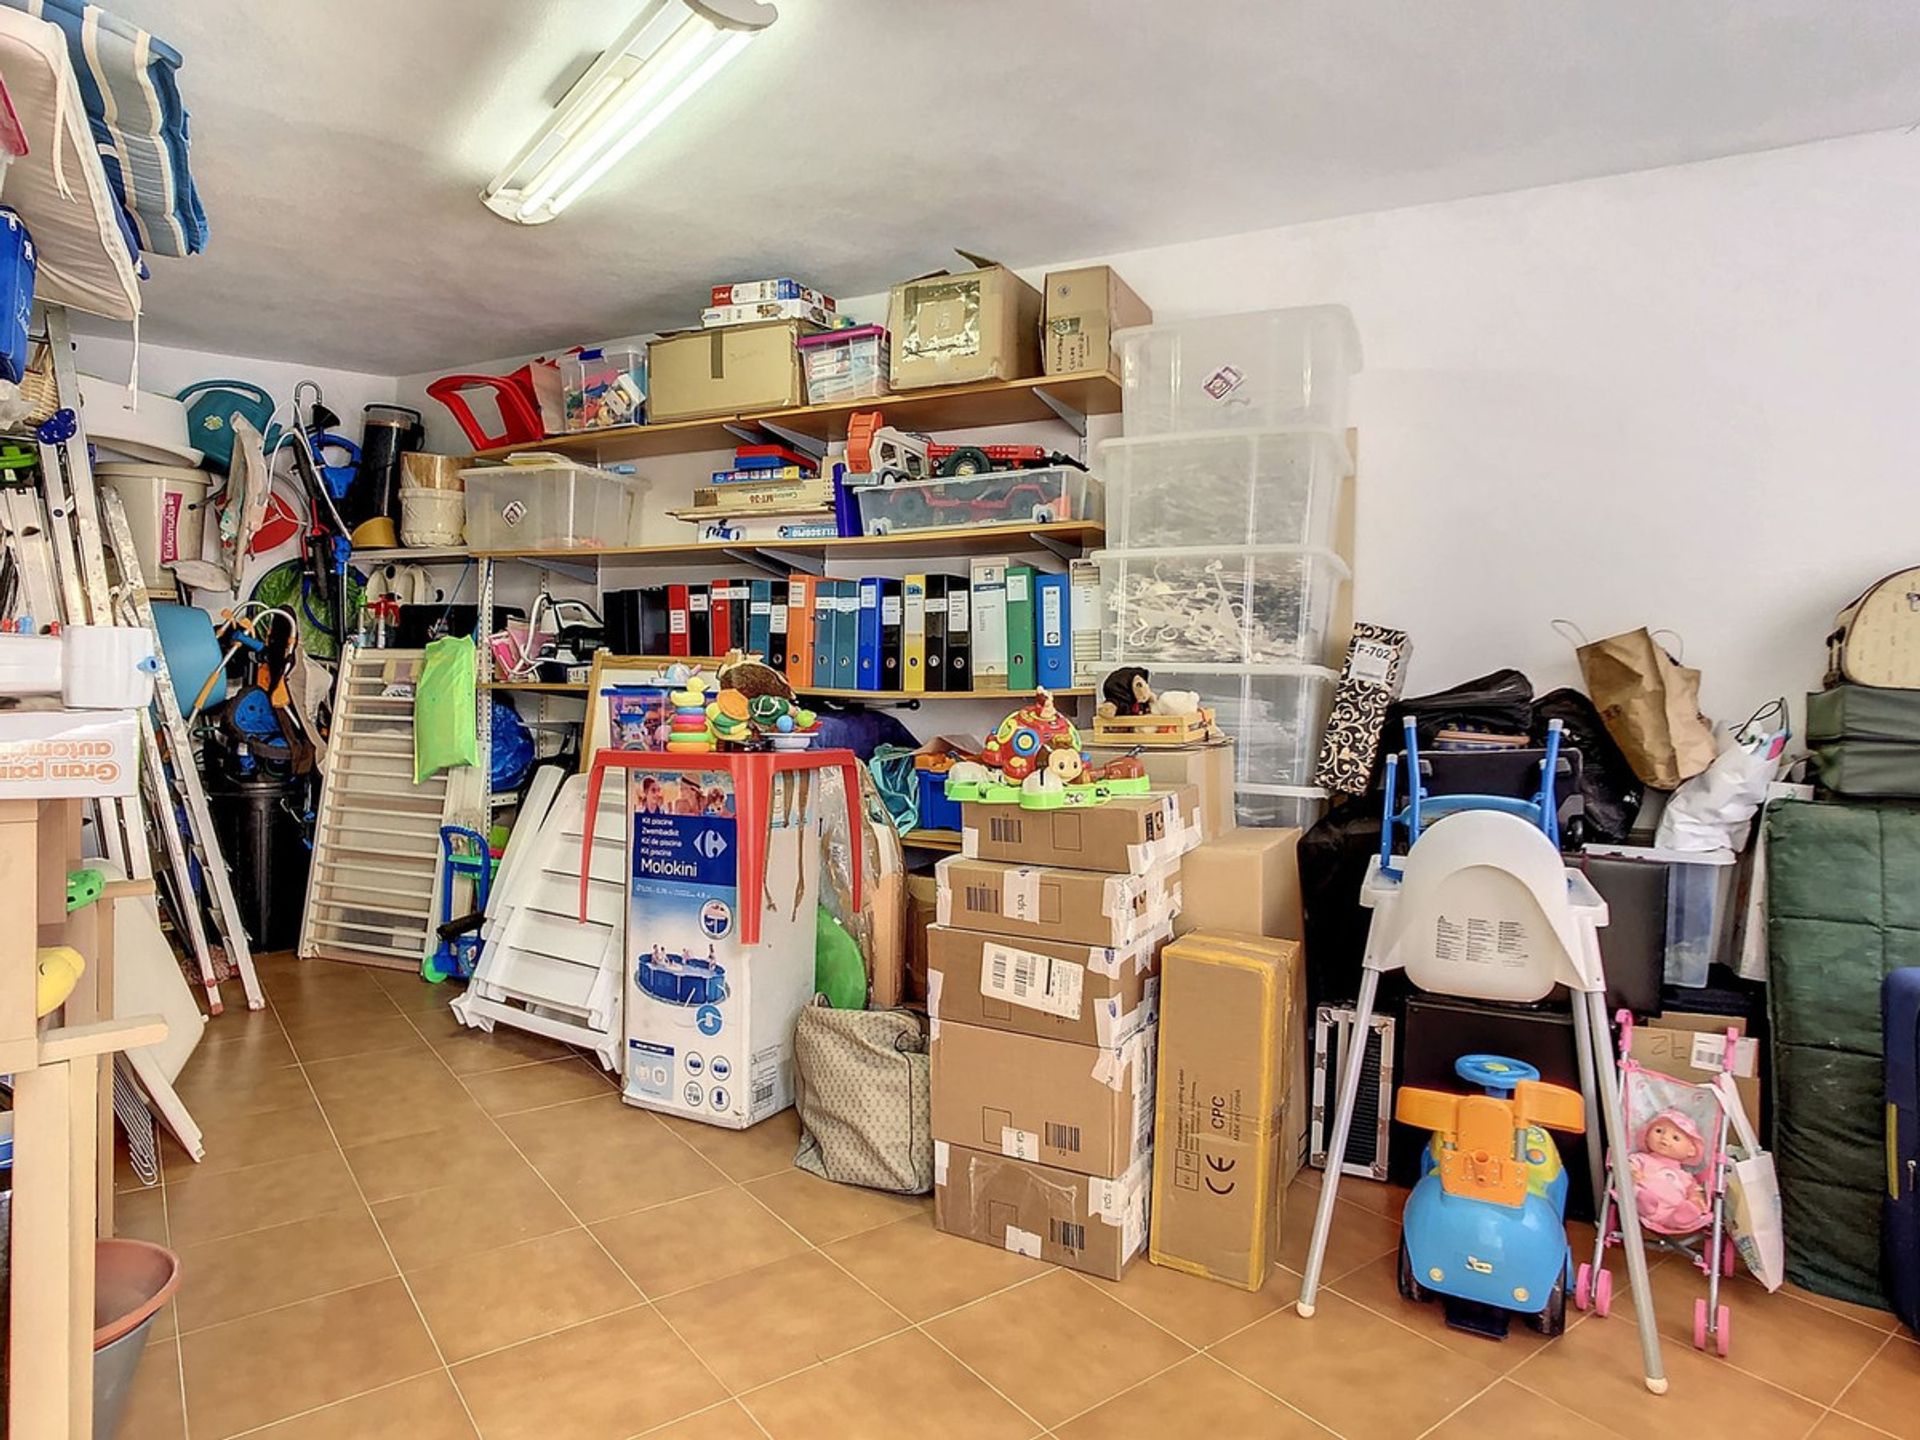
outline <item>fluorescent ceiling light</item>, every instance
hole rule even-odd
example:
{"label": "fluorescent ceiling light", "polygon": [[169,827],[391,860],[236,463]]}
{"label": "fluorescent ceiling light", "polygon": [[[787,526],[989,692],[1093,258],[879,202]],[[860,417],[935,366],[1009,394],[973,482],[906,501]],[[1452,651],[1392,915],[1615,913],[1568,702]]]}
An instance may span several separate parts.
{"label": "fluorescent ceiling light", "polygon": [[495,213],[522,224],[539,224],[556,217],[705,85],[778,17],[773,5],[757,0],[649,0],[639,16],[571,89],[531,139],[481,193],[483,201]]}

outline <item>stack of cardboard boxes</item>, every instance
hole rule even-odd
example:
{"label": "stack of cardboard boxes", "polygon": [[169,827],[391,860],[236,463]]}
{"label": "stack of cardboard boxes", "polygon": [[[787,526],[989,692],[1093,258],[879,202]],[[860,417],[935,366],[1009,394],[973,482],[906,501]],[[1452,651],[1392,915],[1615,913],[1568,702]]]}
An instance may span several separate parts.
{"label": "stack of cardboard boxes", "polygon": [[963,852],[937,867],[937,923],[928,931],[927,996],[931,1033],[936,1222],[943,1230],[1113,1279],[1145,1245],[1151,1184],[1159,956],[1181,907],[1180,858],[1200,839],[1199,792],[1190,785],[1088,806],[1040,812],[983,803],[963,806]]}

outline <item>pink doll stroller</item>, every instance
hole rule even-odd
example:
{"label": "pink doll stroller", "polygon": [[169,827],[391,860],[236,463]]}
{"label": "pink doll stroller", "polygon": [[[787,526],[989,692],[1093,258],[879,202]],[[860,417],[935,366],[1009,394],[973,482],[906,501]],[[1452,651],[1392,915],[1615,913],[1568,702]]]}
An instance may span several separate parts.
{"label": "pink doll stroller", "polygon": [[[1730,1346],[1730,1310],[1720,1302],[1720,1279],[1734,1273],[1737,1251],[1726,1222],[1729,1119],[1713,1086],[1686,1082],[1647,1068],[1630,1057],[1633,1023],[1630,1012],[1618,1012],[1618,1066],[1640,1224],[1647,1247],[1684,1255],[1707,1276],[1707,1295],[1695,1300],[1693,1337],[1696,1347],[1727,1356]],[[1613,1283],[1604,1263],[1606,1249],[1622,1240],[1616,1221],[1617,1194],[1610,1182],[1602,1198],[1593,1262],[1578,1266],[1574,1295],[1576,1308],[1609,1314]],[[1724,1065],[1731,1069],[1738,1034],[1730,1029],[1725,1035]]]}

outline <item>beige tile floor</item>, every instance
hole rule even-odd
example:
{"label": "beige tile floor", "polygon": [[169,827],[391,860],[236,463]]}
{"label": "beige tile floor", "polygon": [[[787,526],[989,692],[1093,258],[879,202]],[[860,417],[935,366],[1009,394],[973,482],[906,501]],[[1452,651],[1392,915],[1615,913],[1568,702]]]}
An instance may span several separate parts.
{"label": "beige tile floor", "polygon": [[1114,1285],[934,1232],[928,1202],[833,1186],[792,1169],[792,1113],[742,1133],[682,1124],[623,1107],[598,1069],[570,1052],[517,1034],[464,1031],[444,1011],[447,994],[400,975],[272,958],[263,964],[271,1008],[216,1019],[181,1088],[208,1133],[209,1159],[198,1167],[169,1150],[162,1186],[144,1190],[122,1169],[121,1229],[174,1245],[186,1278],[144,1359],[124,1440],[472,1440],[787,1440],[791,1437],[1119,1440],[1157,1436],[1538,1437],[1920,1437],[1920,1348],[1884,1314],[1739,1284],[1730,1360],[1703,1357],[1688,1342],[1697,1273],[1668,1262],[1653,1272],[1673,1391],[1659,1400],[1640,1389],[1630,1308],[1604,1320],[1578,1314],[1556,1342],[1521,1331],[1499,1344],[1447,1331],[1435,1309],[1402,1303],[1392,1279],[1400,1192],[1352,1181],[1344,1187],[1321,1312],[1304,1322],[1292,1310],[1316,1180],[1311,1172],[1296,1185],[1281,1263],[1260,1295],[1137,1264]]}

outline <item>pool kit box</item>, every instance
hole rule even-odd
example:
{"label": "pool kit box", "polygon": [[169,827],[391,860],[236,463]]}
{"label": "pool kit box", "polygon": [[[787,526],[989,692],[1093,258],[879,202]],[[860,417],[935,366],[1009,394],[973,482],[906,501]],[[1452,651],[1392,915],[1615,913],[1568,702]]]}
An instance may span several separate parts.
{"label": "pool kit box", "polygon": [[[811,1000],[815,983],[815,909],[822,824],[813,787],[800,776],[780,775],[773,781],[763,894],[742,895],[739,886],[740,835],[735,774],[719,756],[713,769],[633,768],[627,781],[630,830],[623,1100],[629,1104],[729,1128],[746,1128],[794,1103],[793,1031],[798,1014]],[[760,940],[750,948],[739,939],[744,905],[760,905]]]}

